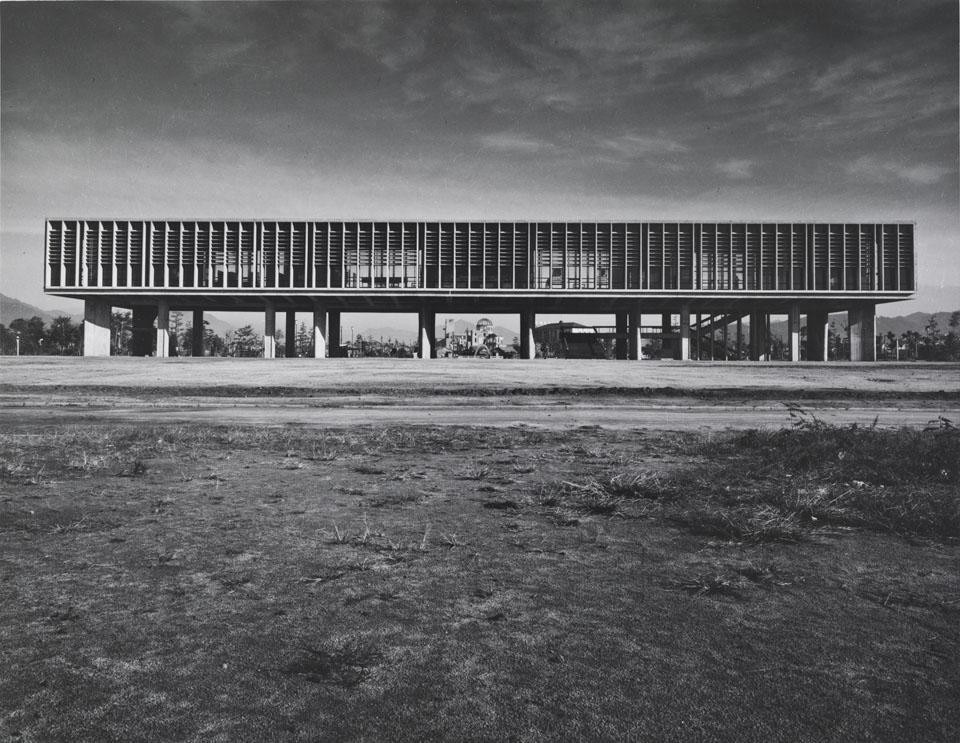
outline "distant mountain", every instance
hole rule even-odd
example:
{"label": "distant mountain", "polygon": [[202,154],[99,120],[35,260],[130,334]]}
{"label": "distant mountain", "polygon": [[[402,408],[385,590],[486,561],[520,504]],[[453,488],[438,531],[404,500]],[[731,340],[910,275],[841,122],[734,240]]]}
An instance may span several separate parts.
{"label": "distant mountain", "polygon": [[[877,330],[881,335],[891,331],[898,336],[907,331],[915,331],[923,334],[925,326],[930,322],[931,313],[916,312],[905,316],[898,316],[890,318],[882,317],[877,317]],[[938,312],[934,314],[941,332],[947,332],[949,328],[949,323],[951,312]]]}
{"label": "distant mountain", "polygon": [[[930,320],[931,313],[916,312],[905,316],[887,317],[877,316],[877,334],[884,335],[891,331],[898,337],[907,331],[914,331],[924,335],[925,329]],[[786,321],[771,322],[771,334],[786,339],[788,328]],[[934,313],[941,332],[948,332],[951,312]],[[831,315],[831,321],[835,323],[838,332],[842,332],[842,328],[846,323],[845,313]]]}
{"label": "distant mountain", "polygon": [[81,322],[84,318],[80,315],[75,315],[68,311],[44,310],[17,299],[0,294],[0,323],[8,327],[15,319],[29,319],[33,317],[40,317],[48,325],[61,316],[69,316],[74,323]]}

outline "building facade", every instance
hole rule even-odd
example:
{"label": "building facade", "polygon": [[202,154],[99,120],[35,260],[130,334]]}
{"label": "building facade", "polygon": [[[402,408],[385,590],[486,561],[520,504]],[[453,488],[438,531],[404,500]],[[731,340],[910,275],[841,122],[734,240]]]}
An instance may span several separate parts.
{"label": "building facade", "polygon": [[825,360],[827,314],[840,311],[848,312],[852,360],[875,359],[875,305],[910,298],[915,288],[915,225],[909,223],[708,222],[342,221],[52,219],[45,224],[45,288],[48,293],[85,300],[85,355],[109,354],[109,319],[112,306],[133,310],[136,353],[165,355],[170,309],[194,311],[194,329],[201,328],[203,310],[262,310],[265,314],[264,356],[275,356],[276,311],[286,312],[289,338],[294,312],[313,312],[316,356],[339,347],[339,313],[347,311],[418,312],[422,356],[429,357],[434,349],[436,312],[520,313],[522,356],[532,357],[535,313],[612,313],[625,357],[638,358],[642,313],[679,317],[677,358],[690,358],[690,338],[725,319],[750,316],[751,357],[762,358],[763,336],[772,313],[789,317],[791,358],[800,359],[800,315],[806,315],[808,359]]}

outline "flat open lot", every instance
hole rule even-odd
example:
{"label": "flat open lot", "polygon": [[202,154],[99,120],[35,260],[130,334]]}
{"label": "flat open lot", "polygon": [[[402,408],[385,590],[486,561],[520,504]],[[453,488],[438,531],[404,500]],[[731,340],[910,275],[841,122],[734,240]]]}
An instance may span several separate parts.
{"label": "flat open lot", "polygon": [[[948,366],[776,366],[537,362],[287,361],[20,359],[0,362],[0,739],[25,741],[468,740],[954,740],[960,725],[960,445],[957,372]],[[821,386],[802,387],[811,373],[827,378]]]}

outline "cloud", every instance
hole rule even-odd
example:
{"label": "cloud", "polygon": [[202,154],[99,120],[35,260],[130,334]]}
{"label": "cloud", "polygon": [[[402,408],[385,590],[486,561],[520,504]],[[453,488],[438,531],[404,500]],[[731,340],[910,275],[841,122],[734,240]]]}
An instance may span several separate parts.
{"label": "cloud", "polygon": [[889,160],[883,160],[873,156],[863,156],[854,161],[847,166],[847,173],[856,178],[864,178],[881,183],[887,183],[897,180],[919,186],[926,186],[936,184],[952,171],[944,166],[927,163],[905,164]]}
{"label": "cloud", "polygon": [[753,177],[757,162],[750,159],[729,159],[715,163],[715,169],[724,176],[735,179],[745,179]]}
{"label": "cloud", "polygon": [[479,140],[483,147],[509,153],[539,153],[556,147],[551,143],[534,137],[512,132],[500,132],[480,136]]}
{"label": "cloud", "polygon": [[688,151],[688,147],[676,139],[663,136],[656,136],[628,133],[617,137],[600,139],[598,143],[600,149],[613,154],[619,158],[634,159],[676,154]]}

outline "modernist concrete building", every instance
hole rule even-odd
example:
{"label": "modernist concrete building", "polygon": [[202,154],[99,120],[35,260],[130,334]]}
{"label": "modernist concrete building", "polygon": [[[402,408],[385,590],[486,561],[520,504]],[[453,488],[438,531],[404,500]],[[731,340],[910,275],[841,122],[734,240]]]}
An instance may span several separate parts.
{"label": "modernist concrete building", "polygon": [[521,356],[531,358],[535,350],[532,336],[536,313],[615,315],[619,357],[639,358],[642,313],[662,315],[661,333],[674,336],[676,358],[689,359],[692,347],[739,318],[749,317],[751,359],[764,358],[770,314],[788,316],[790,358],[799,361],[802,315],[807,329],[807,359],[827,360],[827,313],[848,312],[851,360],[875,360],[875,305],[910,297],[915,287],[915,228],[913,223],[652,222],[346,221],[53,219],[46,222],[45,288],[48,293],[85,300],[85,355],[109,355],[110,312],[115,305],[133,310],[135,354],[167,355],[170,309],[193,311],[194,354],[201,353],[204,310],[265,312],[264,357],[275,357],[276,312],[286,312],[287,338],[294,336],[294,312],[312,312],[316,357],[339,347],[340,312],[417,312],[422,357],[434,355],[436,312],[519,313]]}

